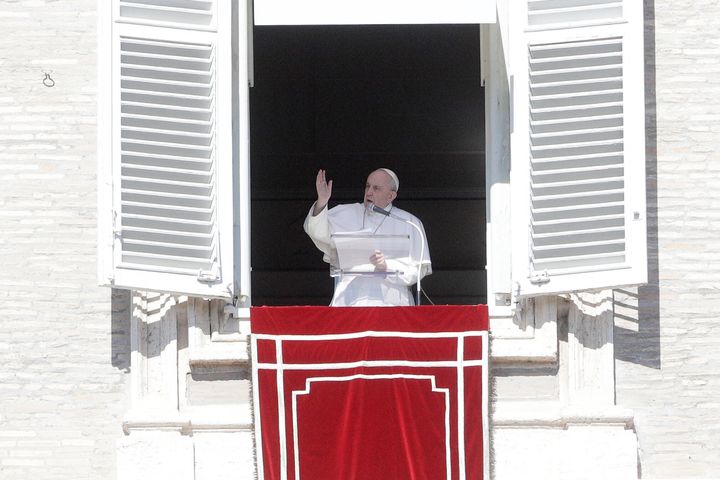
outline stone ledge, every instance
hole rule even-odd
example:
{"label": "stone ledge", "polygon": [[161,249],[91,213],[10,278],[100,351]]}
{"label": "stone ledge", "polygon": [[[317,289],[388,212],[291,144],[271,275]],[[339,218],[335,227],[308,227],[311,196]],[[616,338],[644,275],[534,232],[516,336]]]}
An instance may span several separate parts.
{"label": "stone ledge", "polygon": [[252,417],[249,406],[245,405],[193,407],[185,411],[170,411],[158,409],[136,410],[129,411],[125,416],[122,423],[122,428],[126,435],[135,432],[160,431],[175,431],[181,434],[185,435],[200,431],[249,431],[253,429]]}
{"label": "stone ledge", "polygon": [[632,410],[615,406],[601,406],[583,405],[573,406],[563,405],[558,402],[513,401],[494,404],[491,408],[492,412],[490,422],[491,428],[501,428],[530,427],[566,429],[571,426],[578,425],[591,426],[595,425],[608,426],[620,426],[626,429],[634,429],[634,414]]}
{"label": "stone ledge", "polygon": [[227,365],[242,366],[249,364],[248,345],[246,341],[239,341],[235,342],[214,342],[198,347],[190,348],[189,362],[191,369],[198,367],[229,366]]}

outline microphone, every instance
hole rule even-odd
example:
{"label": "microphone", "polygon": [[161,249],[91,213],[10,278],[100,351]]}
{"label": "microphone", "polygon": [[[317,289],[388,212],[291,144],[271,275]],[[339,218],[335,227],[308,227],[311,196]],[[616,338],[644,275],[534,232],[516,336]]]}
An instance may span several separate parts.
{"label": "microphone", "polygon": [[414,225],[408,220],[397,215],[392,213],[392,212],[379,207],[372,202],[370,205],[370,210],[374,212],[400,221]]}
{"label": "microphone", "polygon": [[420,281],[422,262],[424,255],[424,251],[425,237],[422,231],[423,230],[410,220],[398,216],[372,203],[368,203],[368,207],[370,211],[404,222],[416,229],[421,236],[421,246],[420,259],[418,260],[417,279],[417,305],[420,305],[421,301],[421,286]]}
{"label": "microphone", "polygon": [[[373,203],[370,203],[369,206],[370,210],[376,213],[383,214],[381,215],[387,216],[391,216],[391,213],[378,206]],[[392,216],[396,218],[394,215]]]}

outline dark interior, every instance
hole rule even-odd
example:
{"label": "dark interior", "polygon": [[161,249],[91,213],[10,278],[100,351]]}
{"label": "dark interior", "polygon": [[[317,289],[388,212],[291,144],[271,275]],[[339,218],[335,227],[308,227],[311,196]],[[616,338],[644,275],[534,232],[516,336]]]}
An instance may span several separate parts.
{"label": "dark interior", "polygon": [[296,26],[254,27],[254,87],[250,90],[251,144],[252,305],[328,305],[332,295],[332,282],[322,256],[302,230],[303,221],[315,197],[315,174],[323,167],[334,181],[332,204],[361,202],[366,176],[379,166],[396,170],[401,184],[395,204],[422,219],[428,238],[434,273],[422,281],[423,289],[434,304],[486,304],[484,96],[480,80],[479,29],[477,25],[394,25],[390,26]]}

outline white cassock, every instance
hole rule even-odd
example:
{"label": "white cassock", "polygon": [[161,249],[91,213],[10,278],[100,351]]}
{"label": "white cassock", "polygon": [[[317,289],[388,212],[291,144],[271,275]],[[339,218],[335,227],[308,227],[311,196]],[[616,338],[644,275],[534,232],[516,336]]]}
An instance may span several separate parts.
{"label": "white cassock", "polygon": [[[416,229],[401,220],[370,211],[362,203],[339,205],[329,210],[325,207],[317,216],[312,216],[313,208],[311,207],[304,223],[304,229],[317,247],[324,254],[323,260],[330,264],[330,274],[335,277],[335,288],[331,306],[405,306],[415,304],[410,287],[418,281],[418,273],[421,278],[432,273],[429,251],[423,226],[419,219],[406,211],[390,206],[386,208],[395,216],[412,222],[423,231],[422,238]],[[364,275],[343,274],[339,268],[338,253],[331,235],[349,232],[365,232],[380,235],[407,235],[410,239],[410,250],[407,256],[386,260],[387,270],[396,273]],[[421,266],[418,272],[418,263],[422,257]]]}

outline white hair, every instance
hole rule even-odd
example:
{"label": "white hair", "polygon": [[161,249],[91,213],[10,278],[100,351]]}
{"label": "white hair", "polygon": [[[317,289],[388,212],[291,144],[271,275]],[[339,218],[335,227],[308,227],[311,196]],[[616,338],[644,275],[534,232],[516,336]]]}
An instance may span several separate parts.
{"label": "white hair", "polygon": [[378,169],[381,170],[388,174],[391,178],[392,181],[391,190],[397,192],[399,188],[399,180],[396,174],[391,170],[387,168],[382,168]]}

